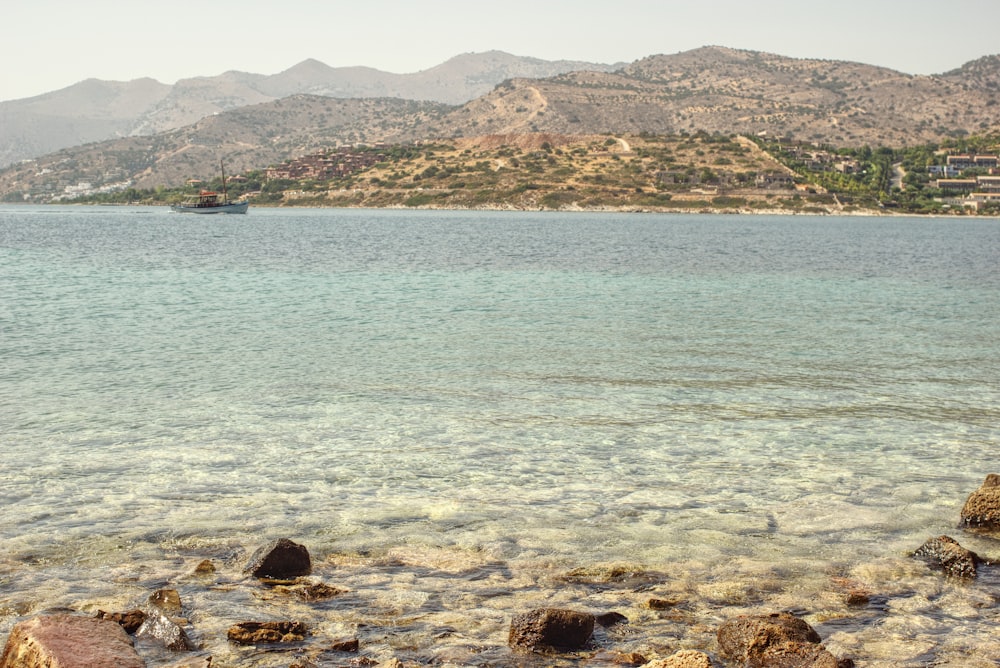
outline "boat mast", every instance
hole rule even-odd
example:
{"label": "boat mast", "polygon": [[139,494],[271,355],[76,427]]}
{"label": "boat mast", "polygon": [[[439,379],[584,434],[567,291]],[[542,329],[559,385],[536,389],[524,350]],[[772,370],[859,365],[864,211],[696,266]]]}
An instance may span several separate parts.
{"label": "boat mast", "polygon": [[223,200],[224,204],[228,202],[225,173],[224,170],[224,163],[220,158],[220,166],[222,178]]}

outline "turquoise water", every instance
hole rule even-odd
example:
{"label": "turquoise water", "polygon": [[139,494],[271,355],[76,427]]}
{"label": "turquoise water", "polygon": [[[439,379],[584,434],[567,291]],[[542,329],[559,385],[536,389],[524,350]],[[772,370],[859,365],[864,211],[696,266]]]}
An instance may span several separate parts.
{"label": "turquoise water", "polygon": [[[286,536],[305,544],[376,609],[422,610],[456,583],[414,585],[415,567],[451,573],[483,567],[490,576],[462,582],[476,603],[429,606],[492,622],[448,621],[463,638],[452,648],[493,647],[483,656],[502,665],[506,614],[553,595],[548,583],[573,569],[621,564],[674,575],[657,585],[689,594],[698,620],[721,618],[759,605],[804,609],[811,615],[831,647],[868,665],[949,665],[951,655],[975,659],[999,617],[993,596],[951,586],[904,557],[930,536],[948,533],[973,550],[1000,555],[996,542],[956,531],[961,502],[997,466],[1000,416],[1000,223],[994,219],[942,219],[255,209],[248,217],[186,217],[146,208],[0,207],[0,609],[4,633],[18,616],[52,605],[111,607],[128,602],[136,582],[162,579],[203,557],[236,562],[263,538]],[[858,582],[891,599],[878,623],[833,603],[836,578]],[[197,589],[186,594],[203,609],[251,611]],[[514,590],[501,606],[478,587]],[[692,631],[675,644],[712,643]],[[348,632],[370,618],[337,618]],[[629,642],[648,653],[649,638],[638,632]],[[584,600],[568,595],[567,604],[594,606],[593,589]],[[496,563],[515,574],[497,585]],[[992,603],[961,608],[980,594]]]}

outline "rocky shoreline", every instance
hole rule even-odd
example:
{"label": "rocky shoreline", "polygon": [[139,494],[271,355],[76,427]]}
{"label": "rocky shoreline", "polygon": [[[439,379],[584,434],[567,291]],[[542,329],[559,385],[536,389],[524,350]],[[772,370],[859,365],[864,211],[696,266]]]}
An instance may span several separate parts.
{"label": "rocky shoreline", "polygon": [[[600,572],[584,569],[565,574],[566,582],[589,582],[598,591],[622,584],[641,602],[646,618],[624,609],[608,609],[595,598],[589,610],[564,605],[554,591],[549,595],[554,605],[542,605],[507,615],[506,646],[467,645],[431,656],[416,656],[411,646],[427,644],[405,640],[383,643],[374,651],[374,637],[366,631],[376,622],[356,624],[353,633],[338,636],[337,628],[284,615],[293,609],[320,609],[345,595],[347,590],[323,581],[307,547],[284,537],[256,548],[241,569],[241,579],[221,579],[217,562],[203,559],[183,578],[222,590],[226,596],[254,597],[266,604],[260,618],[230,623],[224,638],[210,639],[190,619],[194,612],[171,585],[152,590],[140,606],[122,611],[51,609],[18,622],[7,639],[0,668],[146,667],[201,668],[242,665],[317,668],[324,666],[376,666],[400,668],[429,664],[451,666],[644,666],[648,668],[775,667],[849,668],[857,658],[829,649],[817,628],[803,619],[806,608],[730,612],[724,609],[712,621],[689,614],[687,601],[658,592],[647,574],[611,569]],[[932,537],[912,552],[911,561],[928,565],[949,581],[971,584],[984,572],[993,572],[994,560],[966,549],[951,536]],[[963,505],[959,527],[993,543],[1000,539],[1000,475],[991,473]],[[639,649],[627,640],[652,619],[699,626],[700,647],[684,646],[675,637],[651,638]],[[857,581],[837,580],[842,605],[860,612],[884,602],[885,596]],[[430,643],[456,635],[454,627],[435,630]],[[222,642],[231,649],[228,654],[210,651]],[[400,637],[409,634],[396,619]]]}

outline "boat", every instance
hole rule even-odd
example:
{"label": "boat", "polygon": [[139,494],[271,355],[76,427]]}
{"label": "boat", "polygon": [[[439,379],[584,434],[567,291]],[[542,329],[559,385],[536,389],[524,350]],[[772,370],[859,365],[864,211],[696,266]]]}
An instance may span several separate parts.
{"label": "boat", "polygon": [[230,202],[228,198],[224,166],[220,160],[220,165],[222,176],[222,192],[220,200],[220,194],[214,191],[201,190],[196,201],[172,205],[171,211],[181,213],[212,214],[220,213],[235,214],[246,214],[250,203],[246,200]]}

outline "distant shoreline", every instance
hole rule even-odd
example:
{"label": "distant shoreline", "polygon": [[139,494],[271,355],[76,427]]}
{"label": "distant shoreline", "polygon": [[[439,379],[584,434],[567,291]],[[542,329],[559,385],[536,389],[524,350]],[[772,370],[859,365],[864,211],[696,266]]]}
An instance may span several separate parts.
{"label": "distant shoreline", "polygon": [[[301,209],[348,210],[427,211],[512,212],[555,213],[597,213],[694,215],[745,216],[832,217],[959,219],[966,220],[1000,220],[1000,215],[993,215],[962,213],[923,213],[882,210],[858,209],[847,211],[800,211],[781,209],[676,208],[622,207],[586,207],[555,209],[506,206],[460,207],[423,205],[414,207],[401,205],[375,207],[371,206],[326,206],[314,204],[291,205],[285,204],[254,204],[251,199],[251,209],[288,210]],[[169,209],[170,204],[116,203],[79,203],[69,202],[47,203],[11,202],[0,206],[29,207],[130,207],[160,209]],[[226,216],[231,214],[216,214]]]}

